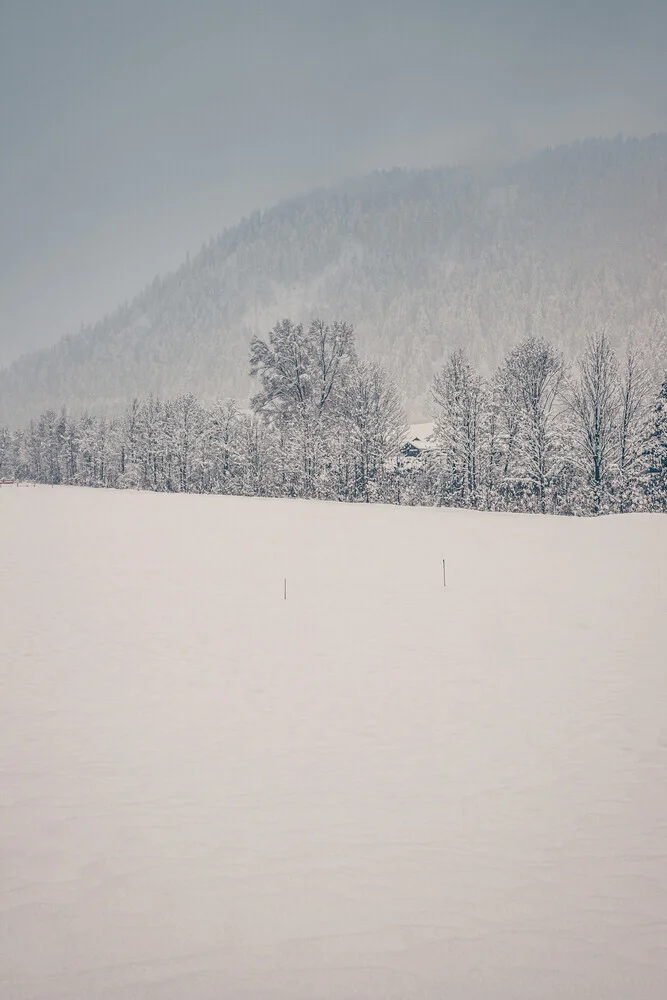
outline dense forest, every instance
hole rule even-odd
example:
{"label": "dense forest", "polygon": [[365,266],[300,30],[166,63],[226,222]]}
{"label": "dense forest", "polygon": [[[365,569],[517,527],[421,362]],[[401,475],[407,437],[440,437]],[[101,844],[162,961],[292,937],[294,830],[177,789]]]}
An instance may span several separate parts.
{"label": "dense forest", "polygon": [[453,350],[464,349],[473,365],[488,378],[512,348],[528,337],[545,338],[570,362],[580,353],[588,331],[605,327],[612,345],[620,352],[630,332],[652,374],[660,377],[667,349],[667,135],[638,140],[592,140],[545,151],[516,163],[487,170],[455,168],[377,173],[297,198],[251,216],[213,240],[175,273],[153,282],[142,294],[102,321],[0,371],[0,423],[17,428],[36,413],[65,406],[78,420],[86,409],[115,420],[135,397],[181,398],[192,392],[209,409],[220,394],[246,401],[250,388],[246,360],[250,343],[286,315],[307,323],[313,315],[352,318],[364,357],[384,364],[413,420],[425,418],[430,402],[430,383]]}
{"label": "dense forest", "polygon": [[543,338],[527,337],[510,350],[489,378],[482,376],[462,349],[452,351],[429,388],[436,423],[428,442],[410,442],[399,390],[379,363],[360,361],[352,327],[346,323],[316,320],[307,325],[284,319],[273,328],[268,338],[251,340],[249,367],[256,388],[248,412],[231,400],[204,406],[190,392],[166,401],[152,395],[132,401],[120,416],[74,416],[49,410],[20,431],[0,430],[0,477],[43,483],[175,491],[455,506],[483,509],[572,514],[667,510],[667,377],[660,387],[653,380],[640,351],[632,342],[619,357],[605,330],[592,331],[575,363],[567,365],[561,352]]}

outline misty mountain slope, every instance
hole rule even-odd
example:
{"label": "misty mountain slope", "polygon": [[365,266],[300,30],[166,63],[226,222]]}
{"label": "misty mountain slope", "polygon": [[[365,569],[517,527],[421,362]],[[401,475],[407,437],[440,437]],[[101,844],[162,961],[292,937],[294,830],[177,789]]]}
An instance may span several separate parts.
{"label": "misty mountain slope", "polygon": [[152,283],[141,295],[96,325],[19,361],[0,374],[0,420],[16,424],[49,405],[109,411],[136,395],[152,392],[172,395],[189,389],[205,398],[223,395],[247,396],[247,345],[253,333],[264,335],[279,318],[341,317],[355,324],[361,353],[381,359],[401,382],[414,417],[422,415],[424,390],[449,349],[464,344],[483,366],[493,367],[508,347],[530,332],[547,337],[572,355],[593,325],[606,324],[617,341],[634,328],[658,368],[667,343],[667,135],[641,140],[593,140],[547,151],[518,163],[489,170],[447,169],[378,173],[295,199],[245,220],[210,243],[172,275]]}
{"label": "misty mountain slope", "polygon": [[[664,652],[667,517],[640,514],[589,520],[428,509],[74,489],[0,487],[0,543],[7,586],[3,594],[0,730],[0,856],[0,994],[4,1000],[184,1000],[320,1000],[440,997],[455,1000],[663,1000],[667,981],[665,831],[667,824],[667,677]],[[442,586],[441,557],[447,556],[447,589]]]}

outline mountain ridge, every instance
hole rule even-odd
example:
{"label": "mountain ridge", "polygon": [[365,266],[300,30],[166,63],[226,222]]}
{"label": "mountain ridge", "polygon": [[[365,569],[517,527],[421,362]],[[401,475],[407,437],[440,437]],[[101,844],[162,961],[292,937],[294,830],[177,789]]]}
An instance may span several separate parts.
{"label": "mountain ridge", "polygon": [[220,395],[244,399],[248,394],[247,356],[251,336],[263,336],[282,317],[344,319],[354,324],[361,353],[382,361],[401,385],[413,420],[426,415],[426,392],[432,376],[451,349],[464,345],[481,368],[492,368],[508,348],[532,332],[553,340],[570,358],[593,326],[604,325],[618,344],[631,332],[644,346],[654,369],[663,366],[667,332],[667,135],[659,134],[643,139],[593,139],[548,149],[492,168],[462,167],[375,171],[283,201],[268,210],[254,212],[207,243],[175,271],[152,281],[141,293],[98,322],[18,360],[0,372],[0,422],[17,425],[46,407],[113,412],[134,396],[192,391],[206,400]]}

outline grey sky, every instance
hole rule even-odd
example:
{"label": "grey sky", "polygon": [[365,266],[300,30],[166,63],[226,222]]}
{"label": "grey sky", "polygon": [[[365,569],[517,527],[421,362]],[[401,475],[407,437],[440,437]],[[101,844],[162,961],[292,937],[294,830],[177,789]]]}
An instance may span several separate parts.
{"label": "grey sky", "polygon": [[461,0],[147,0],[0,0],[0,364],[94,320],[142,288],[156,273],[175,267],[202,242],[252,209],[319,183],[377,167],[457,162],[593,135],[667,130],[666,0],[552,0]]}

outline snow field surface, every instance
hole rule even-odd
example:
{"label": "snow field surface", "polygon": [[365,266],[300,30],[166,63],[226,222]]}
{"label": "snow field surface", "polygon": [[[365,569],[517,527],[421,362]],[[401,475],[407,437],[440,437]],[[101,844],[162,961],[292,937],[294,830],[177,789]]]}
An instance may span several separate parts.
{"label": "snow field surface", "polygon": [[0,677],[0,996],[5,1000],[391,1000],[419,998],[466,1000],[660,1000],[667,995],[667,518],[656,514],[580,519],[291,501],[32,487],[0,489],[1,608]]}

